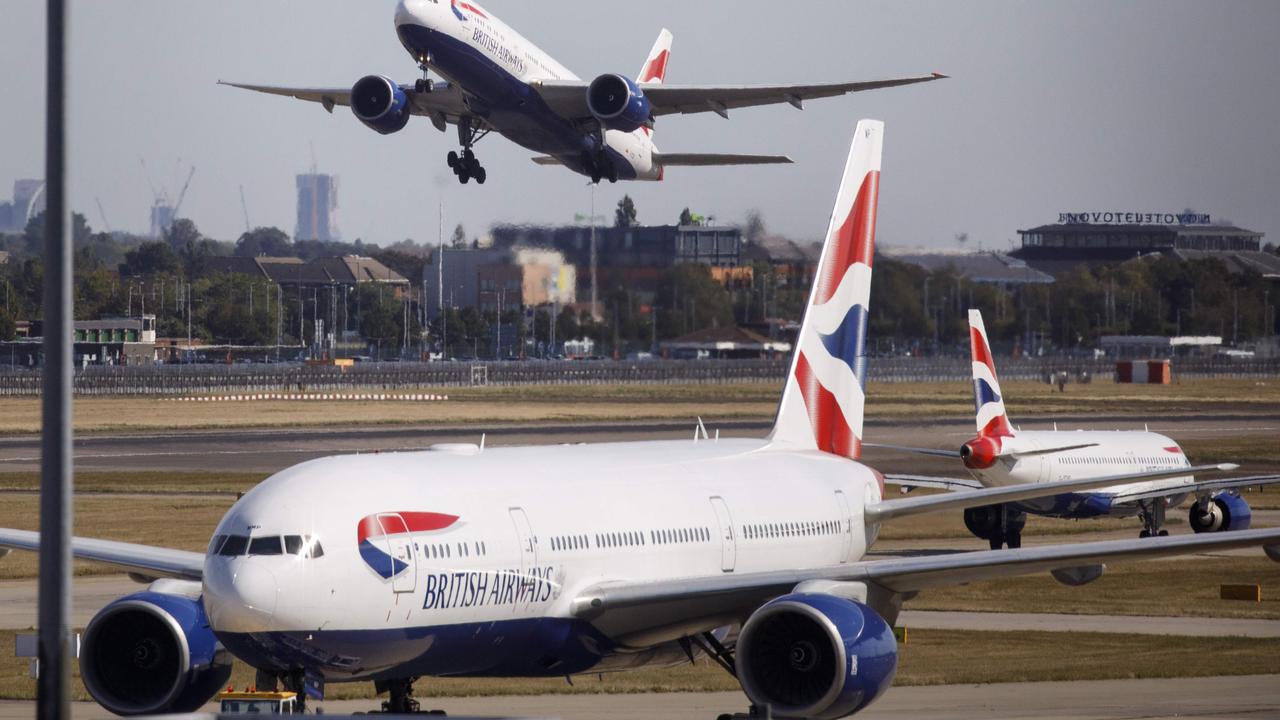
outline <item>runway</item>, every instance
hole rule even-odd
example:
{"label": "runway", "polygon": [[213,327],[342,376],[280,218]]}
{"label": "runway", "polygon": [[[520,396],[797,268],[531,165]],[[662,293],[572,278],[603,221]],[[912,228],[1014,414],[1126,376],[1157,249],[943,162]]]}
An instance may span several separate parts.
{"label": "runway", "polygon": [[[856,718],[870,720],[1172,720],[1177,717],[1204,720],[1247,720],[1276,718],[1280,712],[1280,675],[1249,675],[1225,677],[894,687]],[[623,695],[556,695],[480,698],[443,698],[424,703],[424,708],[441,709],[454,716],[562,718],[566,720],[711,720],[722,713],[746,711],[746,700],[740,692],[717,693],[662,693]],[[26,720],[34,714],[34,702],[25,701],[0,701],[0,720]],[[326,715],[368,711],[376,706],[372,700],[322,703]],[[93,703],[73,703],[72,716],[75,720],[105,720],[114,717]],[[210,704],[204,710],[211,713],[216,708]]]}
{"label": "runway", "polygon": [[[611,442],[693,438],[697,419],[682,422],[587,425],[558,424],[469,426],[465,427],[411,426],[305,429],[272,429],[134,434],[78,435],[75,441],[76,468],[83,471],[137,470],[141,464],[149,470],[166,471],[219,470],[230,472],[270,473],[312,458],[335,454],[419,450],[438,443],[485,442],[486,446]],[[957,448],[974,434],[970,418],[928,420],[869,420],[866,424],[866,442]],[[1217,418],[1190,415],[1166,417],[1150,424],[1150,429],[1179,439],[1271,435],[1280,434],[1280,415]],[[945,458],[928,458],[868,447],[864,461],[884,471],[923,473],[955,473],[955,463]],[[39,470],[40,436],[0,437],[0,473]],[[1142,429],[1149,424],[1134,418],[1079,418],[1055,421],[1059,429]],[[725,437],[764,437],[771,424],[764,421],[707,422],[708,431]],[[1054,421],[1032,420],[1019,425],[1027,429],[1049,429]]]}

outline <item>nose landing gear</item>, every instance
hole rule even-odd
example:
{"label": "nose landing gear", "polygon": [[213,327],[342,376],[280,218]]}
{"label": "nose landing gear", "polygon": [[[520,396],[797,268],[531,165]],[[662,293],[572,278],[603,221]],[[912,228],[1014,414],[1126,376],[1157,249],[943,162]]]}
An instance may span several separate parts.
{"label": "nose landing gear", "polygon": [[415,81],[415,92],[422,94],[429,93],[434,90],[434,82],[429,76],[429,65],[430,55],[418,55],[418,65],[422,72],[422,78]]}

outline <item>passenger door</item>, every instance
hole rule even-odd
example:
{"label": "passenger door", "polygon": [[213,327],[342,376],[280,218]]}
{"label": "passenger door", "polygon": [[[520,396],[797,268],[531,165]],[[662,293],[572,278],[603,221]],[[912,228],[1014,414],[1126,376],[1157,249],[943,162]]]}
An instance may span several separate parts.
{"label": "passenger door", "polygon": [[401,515],[393,513],[378,514],[377,519],[383,531],[388,552],[395,562],[407,564],[407,569],[393,575],[393,593],[412,593],[416,590],[417,566],[412,540],[406,523]]}
{"label": "passenger door", "polygon": [[721,541],[722,559],[722,571],[726,573],[734,572],[736,565],[736,540],[732,518],[726,503],[722,497],[717,496],[709,498],[716,516],[719,536]]}
{"label": "passenger door", "polygon": [[532,571],[538,567],[538,555],[537,538],[533,533],[527,515],[521,507],[511,507],[509,512],[517,538],[520,552],[520,575],[518,579],[519,585],[517,608],[526,610],[532,603],[536,583],[531,576]]}

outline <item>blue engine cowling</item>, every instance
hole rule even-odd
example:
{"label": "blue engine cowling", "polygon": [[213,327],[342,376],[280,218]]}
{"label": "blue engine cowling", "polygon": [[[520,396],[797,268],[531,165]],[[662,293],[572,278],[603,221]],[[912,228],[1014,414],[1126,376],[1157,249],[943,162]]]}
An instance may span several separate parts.
{"label": "blue engine cowling", "polygon": [[1197,500],[1192,506],[1189,513],[1189,523],[1195,533],[1226,531],[1235,531],[1249,529],[1251,522],[1251,510],[1247,502],[1237,494],[1225,493],[1215,496],[1205,504]]}
{"label": "blue engine cowling", "polygon": [[388,135],[402,130],[407,124],[411,114],[408,97],[398,85],[384,76],[372,75],[361,78],[355,83],[351,92],[351,108],[356,117],[367,126],[381,134]]}
{"label": "blue engine cowling", "polygon": [[736,667],[742,688],[756,706],[771,706],[773,715],[786,717],[839,718],[859,711],[888,689],[897,669],[897,645],[891,628],[876,612],[862,603],[830,595],[815,593],[796,593],[775,599],[752,614],[744,626],[737,642]]}
{"label": "blue engine cowling", "polygon": [[201,601],[197,598],[146,591],[121,598],[104,607],[89,623],[82,636],[80,666],[83,682],[90,695],[107,710],[119,715],[143,715],[193,712],[214,697],[230,678],[232,657],[220,645],[210,627]]}
{"label": "blue engine cowling", "polygon": [[652,106],[637,84],[625,76],[614,74],[605,74],[594,79],[588,87],[587,96],[588,107],[593,116],[610,129],[629,132],[652,123]]}

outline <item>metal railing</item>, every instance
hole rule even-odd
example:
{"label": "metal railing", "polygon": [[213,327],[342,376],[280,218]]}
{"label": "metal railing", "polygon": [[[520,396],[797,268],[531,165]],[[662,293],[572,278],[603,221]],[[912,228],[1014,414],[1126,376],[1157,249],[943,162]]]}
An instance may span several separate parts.
{"label": "metal railing", "polygon": [[[90,366],[76,370],[74,384],[77,395],[173,396],[233,392],[324,392],[354,390],[394,391],[449,387],[586,384],[679,384],[780,383],[789,367],[787,359],[771,360],[691,360],[508,362],[361,363],[352,367],[310,366],[297,363],[245,365],[180,365],[113,367]],[[1047,381],[1056,373],[1066,372],[1070,382],[1113,380],[1116,361],[1105,359],[1036,358],[997,358],[997,366],[1001,379]],[[970,380],[970,361],[959,358],[892,358],[870,358],[868,365],[868,380],[883,382],[949,382]],[[1215,378],[1280,377],[1280,360],[1174,359],[1173,378]],[[0,368],[0,396],[39,396],[43,377],[39,369]]]}

